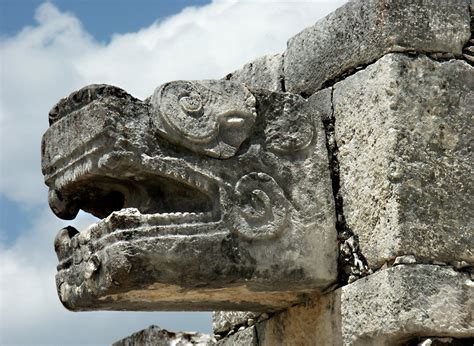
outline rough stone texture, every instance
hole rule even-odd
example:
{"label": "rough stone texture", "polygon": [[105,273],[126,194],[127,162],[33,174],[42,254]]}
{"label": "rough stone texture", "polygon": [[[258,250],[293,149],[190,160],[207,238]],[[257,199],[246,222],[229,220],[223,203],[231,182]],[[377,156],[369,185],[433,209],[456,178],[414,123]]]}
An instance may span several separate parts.
{"label": "rough stone texture", "polygon": [[[399,265],[378,272],[323,296],[311,296],[307,303],[290,308],[255,326],[256,334],[253,338],[258,340],[258,345],[335,345],[386,346],[417,345],[414,340],[423,342],[423,338],[452,339],[454,345],[464,344],[474,336],[474,284],[468,273],[458,272],[447,266],[423,265]],[[246,345],[246,343],[234,343],[234,345]],[[231,338],[224,338],[221,343]]]}
{"label": "rough stone texture", "polygon": [[113,343],[112,346],[180,346],[197,345],[202,346],[215,344],[215,340],[209,335],[198,333],[176,332],[171,332],[154,325]]}
{"label": "rough stone texture", "polygon": [[256,326],[251,327],[247,328],[220,340],[217,343],[217,345],[222,346],[230,346],[239,345],[254,346],[261,345],[258,338],[257,333]]}
{"label": "rough stone texture", "polygon": [[257,322],[262,314],[258,312],[234,311],[214,311],[213,314],[213,329],[214,333],[219,333],[226,332],[236,327],[249,325],[249,319],[251,324]]}
{"label": "rough stone texture", "polygon": [[43,172],[50,191],[49,199],[52,210],[60,217],[72,219],[80,208],[103,219],[81,232],[69,226],[59,232],[54,245],[59,259],[57,279],[58,293],[64,305],[71,310],[202,310],[233,309],[259,311],[279,310],[304,300],[307,293],[322,290],[335,281],[337,259],[335,217],[324,131],[321,119],[330,109],[330,92],[321,93],[307,100],[297,95],[260,90],[251,92],[242,85],[230,80],[193,82],[181,81],[168,83],[158,88],[149,103],[136,100],[118,88],[97,86],[87,87],[60,102],[54,113],[60,114],[43,137]]}
{"label": "rough stone texture", "polygon": [[437,336],[461,338],[474,337],[474,284],[468,273],[455,272],[452,268],[432,265],[399,265],[364,278],[342,288],[341,312],[342,316],[342,332],[344,344],[349,345],[402,345],[415,336],[419,337]]}
{"label": "rough stone texture", "polygon": [[470,3],[471,24],[471,37],[469,41],[465,46],[463,50],[463,56],[466,60],[472,64],[474,64],[474,5],[471,0]]}
{"label": "rough stone texture", "polygon": [[348,227],[359,236],[360,246],[371,267],[378,267],[397,256],[412,255],[420,262],[441,261],[445,262],[460,261],[474,263],[473,249],[474,235],[472,227],[474,214],[472,172],[473,168],[472,151],[474,100],[474,68],[464,61],[456,60],[440,63],[423,56],[409,57],[402,54],[389,54],[370,66],[334,86],[333,100],[336,139],[340,172],[340,193],[343,199],[344,214]]}
{"label": "rough stone texture", "polygon": [[321,87],[325,83],[356,67],[370,63],[389,52],[416,51],[450,53],[462,57],[462,48],[468,42],[470,35],[470,16],[467,2],[463,0],[360,0],[349,2],[334,12],[289,40],[287,49],[284,55],[285,82],[287,91],[310,95]]}
{"label": "rough stone texture", "polygon": [[285,91],[283,87],[284,86],[283,73],[283,58],[281,54],[274,54],[261,57],[243,66],[242,68],[227,75],[226,79],[244,84],[251,89],[266,89],[272,91]]}
{"label": "rough stone texture", "polygon": [[[238,328],[243,325],[248,325],[248,321],[254,322],[258,322],[262,320],[268,319],[268,315],[265,312],[264,314],[252,312],[238,311],[216,311],[213,315],[213,329],[215,333],[219,333],[226,332],[233,329]],[[330,90],[324,90],[314,94],[311,98],[311,102],[315,104],[315,108],[319,110],[322,115],[326,117],[332,113],[332,111]]]}
{"label": "rough stone texture", "polygon": [[304,346],[309,345],[327,346],[342,345],[341,320],[341,292],[338,290],[328,295],[322,296],[314,296],[309,299],[306,304],[293,307],[285,311],[275,315],[269,320],[259,323],[256,328],[259,345],[265,346],[284,345]]}

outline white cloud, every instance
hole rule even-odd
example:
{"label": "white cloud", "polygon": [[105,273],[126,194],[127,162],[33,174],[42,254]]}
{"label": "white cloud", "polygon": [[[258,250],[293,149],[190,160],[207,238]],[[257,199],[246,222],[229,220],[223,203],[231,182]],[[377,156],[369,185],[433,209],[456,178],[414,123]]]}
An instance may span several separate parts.
{"label": "white cloud", "polygon": [[[261,55],[284,51],[288,38],[342,4],[344,0],[310,1],[237,1],[215,0],[212,4],[198,8],[188,8],[176,15],[156,23],[137,32],[114,36],[108,44],[98,43],[82,26],[79,20],[71,14],[61,12],[48,2],[37,9],[35,26],[26,28],[13,37],[0,40],[0,193],[27,206],[45,206],[46,193],[40,170],[40,147],[41,135],[48,127],[47,114],[56,101],[74,90],[91,83],[107,83],[120,86],[141,99],[149,96],[158,85],[169,80],[219,78]],[[54,287],[55,258],[52,243],[55,232],[65,224],[55,218],[43,207],[39,213],[31,214],[31,228],[24,231],[13,246],[8,248],[0,244],[0,343],[38,343],[57,344],[94,342],[107,343],[153,322],[159,324],[162,317],[164,327],[183,329],[203,328],[198,321],[192,322],[190,315],[177,315],[117,313],[70,313],[60,306]],[[72,224],[90,223],[90,218],[82,216]],[[205,320],[209,315],[198,315]]]}

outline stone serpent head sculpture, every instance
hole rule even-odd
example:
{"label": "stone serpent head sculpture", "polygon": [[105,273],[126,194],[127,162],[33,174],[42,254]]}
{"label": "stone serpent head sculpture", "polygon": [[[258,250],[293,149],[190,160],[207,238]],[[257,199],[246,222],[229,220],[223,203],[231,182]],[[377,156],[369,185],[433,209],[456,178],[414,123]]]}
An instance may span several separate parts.
{"label": "stone serpent head sculpture", "polygon": [[59,101],[49,114],[50,127],[44,135],[42,145],[42,168],[49,191],[49,204],[55,214],[62,219],[73,219],[81,209],[102,219],[81,232],[70,226],[59,231],[54,245],[59,259],[57,282],[59,296],[65,306],[74,310],[108,309],[125,310],[144,310],[277,309],[301,300],[306,293],[322,289],[335,279],[336,233],[327,155],[321,118],[324,114],[325,95],[306,100],[297,95],[249,89],[244,85],[225,80],[177,81],[164,84],[147,100],[140,101],[118,88],[106,85],[90,85]]}

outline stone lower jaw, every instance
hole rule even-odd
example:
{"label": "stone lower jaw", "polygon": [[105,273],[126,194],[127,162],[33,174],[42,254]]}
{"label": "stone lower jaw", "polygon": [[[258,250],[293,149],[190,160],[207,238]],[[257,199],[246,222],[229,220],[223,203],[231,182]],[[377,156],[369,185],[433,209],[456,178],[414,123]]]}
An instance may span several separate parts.
{"label": "stone lower jaw", "polygon": [[[127,208],[113,213],[106,218],[95,223],[80,232],[73,227],[69,226],[59,231],[55,241],[55,247],[60,263],[58,267],[62,267],[62,262],[69,263],[72,256],[73,250],[80,243],[91,240],[98,244],[108,242],[110,238],[119,241],[136,237],[127,234],[140,234],[144,237],[151,236],[188,234],[192,233],[194,227],[207,227],[209,231],[213,229],[213,225],[221,223],[221,213],[217,210],[209,212],[196,213],[188,212],[183,212],[156,214],[141,214],[137,208]],[[143,231],[148,228],[154,228],[154,231]]]}
{"label": "stone lower jaw", "polygon": [[[252,275],[256,269],[255,260],[245,251],[240,250],[241,245],[231,234],[224,222],[174,226],[144,226],[134,229],[120,230],[100,236],[100,222],[73,236],[69,245],[71,255],[61,261],[56,278],[59,297],[66,308],[75,311],[102,310],[117,310],[144,311],[185,309],[190,310],[210,310],[210,296],[215,308],[235,309],[239,308],[254,309],[264,311],[274,311],[302,300],[306,292],[304,283],[294,283],[303,286],[298,289],[291,289],[271,280],[253,284],[246,279]],[[107,223],[112,224],[119,221],[110,219]]]}

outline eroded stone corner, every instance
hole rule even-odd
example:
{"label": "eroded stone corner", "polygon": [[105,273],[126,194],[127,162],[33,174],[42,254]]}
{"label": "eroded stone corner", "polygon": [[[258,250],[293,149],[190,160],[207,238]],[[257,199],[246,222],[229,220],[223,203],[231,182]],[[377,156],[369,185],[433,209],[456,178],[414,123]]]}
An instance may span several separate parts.
{"label": "eroded stone corner", "polygon": [[252,89],[264,89],[277,92],[286,92],[283,64],[283,54],[274,54],[272,55],[266,55],[258,58],[251,62],[246,64],[241,68],[227,75],[224,79],[245,84],[248,87]]}

